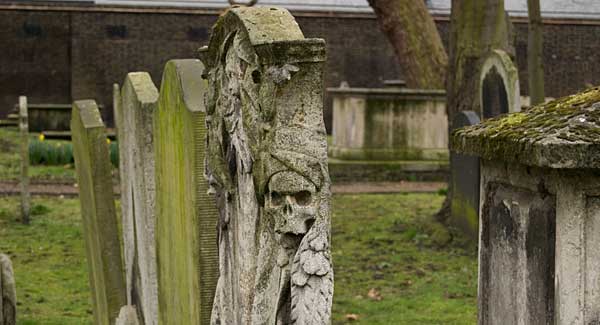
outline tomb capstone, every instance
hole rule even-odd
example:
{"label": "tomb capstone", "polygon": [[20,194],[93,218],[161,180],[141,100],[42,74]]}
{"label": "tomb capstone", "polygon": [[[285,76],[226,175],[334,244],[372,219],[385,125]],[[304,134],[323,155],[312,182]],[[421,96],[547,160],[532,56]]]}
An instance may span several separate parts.
{"label": "tomb capstone", "polygon": [[285,9],[268,7],[254,8],[239,7],[231,9],[221,16],[214,27],[209,46],[201,51],[209,84],[206,100],[208,134],[207,177],[216,197],[219,214],[218,233],[220,273],[215,298],[211,324],[329,324],[333,291],[333,271],[330,253],[330,185],[327,161],[327,144],[322,112],[323,66],[325,59],[325,42],[320,39],[305,39],[293,17]]}

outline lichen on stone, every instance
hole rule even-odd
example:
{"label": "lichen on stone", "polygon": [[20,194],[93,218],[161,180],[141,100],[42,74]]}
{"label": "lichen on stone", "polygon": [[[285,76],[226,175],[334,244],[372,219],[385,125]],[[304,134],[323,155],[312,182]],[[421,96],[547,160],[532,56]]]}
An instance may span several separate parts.
{"label": "lichen on stone", "polygon": [[527,165],[556,168],[600,168],[600,87],[596,87],[540,105],[534,107],[527,111],[505,115],[490,119],[476,125],[455,130],[451,136],[451,150],[466,154],[476,155],[489,160],[500,160],[518,162]]}

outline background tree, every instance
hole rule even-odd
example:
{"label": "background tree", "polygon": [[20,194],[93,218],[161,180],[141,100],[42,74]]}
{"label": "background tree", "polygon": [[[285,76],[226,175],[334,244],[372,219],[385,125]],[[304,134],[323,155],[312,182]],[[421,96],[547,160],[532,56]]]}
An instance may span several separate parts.
{"label": "background tree", "polygon": [[376,15],[379,26],[390,42],[394,49],[397,58],[404,72],[404,77],[408,87],[426,89],[443,89],[448,59],[442,42],[434,21],[429,13],[424,0],[368,0]]}
{"label": "background tree", "polygon": [[[514,58],[514,51],[512,35],[512,25],[505,11],[503,0],[452,0],[449,48],[449,67],[446,87],[447,95],[447,107],[449,131],[453,129],[452,122],[458,112],[469,110],[477,112],[481,111],[480,99],[478,90],[482,65],[487,54],[494,50],[499,49],[504,51]],[[443,205],[436,218],[445,223],[450,215],[450,206],[452,195],[450,190]]]}
{"label": "background tree", "polygon": [[[452,0],[449,48],[449,58],[447,56],[434,22],[423,0],[367,0],[374,10],[380,27],[394,48],[398,60],[405,74],[407,85],[413,88],[442,88],[446,79],[448,123],[450,133],[452,122],[457,112],[468,110],[480,111],[479,89],[479,78],[483,61],[488,53],[496,49],[503,50],[513,57],[515,52],[512,43],[512,26],[504,8],[504,0]],[[446,222],[450,213],[451,191],[449,191],[442,208],[436,216],[439,221]]]}
{"label": "background tree", "polygon": [[545,99],[544,82],[543,55],[543,24],[540,9],[540,0],[527,0],[529,21],[528,28],[528,52],[527,56],[528,60],[528,81],[530,100],[530,105],[533,106],[540,103],[543,103]]}

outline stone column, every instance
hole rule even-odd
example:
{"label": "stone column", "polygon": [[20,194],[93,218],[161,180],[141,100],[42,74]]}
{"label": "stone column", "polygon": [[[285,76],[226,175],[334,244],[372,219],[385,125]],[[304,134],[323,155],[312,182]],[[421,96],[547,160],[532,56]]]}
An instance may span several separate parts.
{"label": "stone column", "polygon": [[73,147],[81,207],[83,230],[86,247],[86,251],[92,296],[95,324],[112,324],[117,317],[121,306],[125,304],[125,285],[115,208],[111,168],[106,138],[105,127],[96,104],[94,100],[82,100],[73,102],[71,128]]}

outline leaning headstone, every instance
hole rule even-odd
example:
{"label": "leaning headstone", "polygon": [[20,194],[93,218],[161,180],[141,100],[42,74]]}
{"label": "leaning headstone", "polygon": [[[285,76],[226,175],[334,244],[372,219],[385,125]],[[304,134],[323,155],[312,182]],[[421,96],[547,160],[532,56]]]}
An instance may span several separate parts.
{"label": "leaning headstone", "polygon": [[145,72],[134,72],[128,74],[124,81],[122,89],[116,102],[116,113],[115,118],[119,140],[122,222],[123,228],[123,243],[127,289],[127,299],[129,305],[137,305],[146,325],[157,324],[158,308],[155,241],[155,184],[153,136],[153,115],[157,106],[158,96],[158,91],[153,83],[149,74]]}
{"label": "leaning headstone", "polygon": [[208,193],[208,184],[204,178],[206,147],[206,112],[204,102],[204,94],[206,90],[206,81],[202,79],[204,68],[200,60],[172,60],[167,63],[164,69],[158,107],[154,115],[154,135],[156,182],[156,233],[159,309],[159,324],[209,324],[218,274],[217,225],[217,212],[214,200]]}
{"label": "leaning headstone", "polygon": [[[478,157],[451,152],[450,158],[452,167],[450,184],[452,195],[450,223],[454,226],[458,228],[470,238],[476,242],[478,236],[479,214],[479,194],[480,188],[479,161]],[[480,120],[477,114],[473,111],[463,111],[457,113],[452,124],[455,129],[478,124]]]}
{"label": "leaning headstone", "polygon": [[479,324],[597,324],[600,319],[600,249],[600,143],[600,87],[534,107],[527,111],[487,120],[477,125],[457,130],[452,135],[452,151],[481,157],[480,239],[479,244]]}
{"label": "leaning headstone", "polygon": [[10,258],[4,254],[0,254],[0,325],[16,325],[16,308],[17,304],[16,299],[16,288],[12,265]]}
{"label": "leaning headstone", "polygon": [[138,325],[139,323],[137,314],[136,309],[134,306],[128,305],[122,307],[117,318],[115,322],[115,325]]}
{"label": "leaning headstone", "polygon": [[28,116],[27,97],[23,96],[19,96],[19,121],[20,137],[21,175],[20,179],[21,201],[21,216],[23,224],[28,224],[30,220],[30,203],[29,180],[28,170],[29,166],[29,137]]}
{"label": "leaning headstone", "polygon": [[71,125],[73,147],[79,192],[89,274],[92,295],[95,324],[111,324],[117,317],[121,306],[125,305],[125,287],[121,256],[121,247],[119,242],[117,221],[112,183],[111,166],[106,138],[105,127],[96,104],[94,100],[82,100],[73,102]]}
{"label": "leaning headstone", "polygon": [[494,50],[484,59],[481,71],[479,92],[480,102],[480,107],[479,118],[485,119],[497,116],[501,114],[516,112],[521,110],[518,70],[516,66],[508,54],[501,50]]}
{"label": "leaning headstone", "polygon": [[231,9],[221,16],[214,27],[209,46],[201,51],[209,84],[206,102],[208,133],[208,180],[215,193],[220,214],[218,231],[220,271],[211,324],[330,324],[333,288],[333,272],[330,253],[330,183],[327,162],[327,144],[322,112],[323,66],[325,59],[325,42],[320,39],[305,39],[296,22],[287,10],[279,8],[253,8],[240,7]]}

